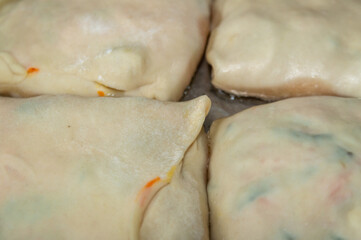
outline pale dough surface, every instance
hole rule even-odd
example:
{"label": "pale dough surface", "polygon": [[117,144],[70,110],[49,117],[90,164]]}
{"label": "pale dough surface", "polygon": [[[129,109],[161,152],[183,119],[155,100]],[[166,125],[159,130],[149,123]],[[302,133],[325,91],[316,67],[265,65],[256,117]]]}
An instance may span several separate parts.
{"label": "pale dough surface", "polygon": [[348,240],[361,239],[361,100],[331,97],[309,97],[292,99],[252,108],[228,118],[217,121],[212,125],[210,134],[211,142],[211,153],[208,190],[211,218],[211,239],[284,240]]}
{"label": "pale dough surface", "polygon": [[179,100],[184,90],[189,83],[203,52],[208,32],[209,12],[209,0],[106,0],[102,1],[92,0],[61,0],[57,1],[39,0],[0,0],[0,93],[15,96],[31,96],[43,94],[72,94],[86,96],[142,96],[163,100]]}
{"label": "pale dough surface", "polygon": [[189,102],[177,103],[166,103],[140,98],[87,98],[58,96],[23,99],[0,98],[0,205],[0,239],[9,240],[74,239],[78,240],[87,239],[185,239],[208,239],[208,213],[206,191],[206,169],[208,148],[202,126],[210,105],[208,97],[201,97]]}
{"label": "pale dough surface", "polygon": [[212,82],[216,87],[233,94],[244,96],[254,96],[266,99],[278,99],[296,96],[317,95],[333,95],[361,97],[361,0],[345,0],[341,1],[327,0],[226,0],[214,0],[212,31],[207,51],[207,58],[213,69],[213,78]]}

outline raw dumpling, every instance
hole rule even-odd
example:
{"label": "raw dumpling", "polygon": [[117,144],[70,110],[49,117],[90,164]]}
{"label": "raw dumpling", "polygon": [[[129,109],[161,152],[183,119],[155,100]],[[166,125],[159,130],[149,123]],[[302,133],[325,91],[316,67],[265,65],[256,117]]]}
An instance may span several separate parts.
{"label": "raw dumpling", "polygon": [[55,1],[43,0],[0,0],[0,93],[15,96],[31,96],[43,94],[72,94],[86,96],[142,96],[163,100],[178,100],[189,83],[203,52],[208,32],[209,12],[209,0],[104,0],[59,0]]}
{"label": "raw dumpling", "polygon": [[309,97],[293,99],[253,108],[214,123],[211,129],[210,181],[208,187],[211,217],[211,239],[284,240],[351,240],[361,239],[361,100],[332,97]]}
{"label": "raw dumpling", "polygon": [[0,98],[0,239],[8,240],[71,239],[77,240],[108,239],[208,239],[208,212],[206,192],[206,170],[208,149],[205,135],[202,129],[203,122],[210,106],[209,98],[205,97],[182,103],[167,103],[141,98],[88,98],[60,96],[56,97],[39,97],[27,99]]}
{"label": "raw dumpling", "polygon": [[345,0],[341,1],[325,0],[224,0],[215,0],[213,27],[207,52],[207,58],[213,69],[213,84],[217,87],[230,93],[242,96],[253,96],[266,99],[278,99],[296,96],[319,95],[333,95],[361,97],[361,0]]}

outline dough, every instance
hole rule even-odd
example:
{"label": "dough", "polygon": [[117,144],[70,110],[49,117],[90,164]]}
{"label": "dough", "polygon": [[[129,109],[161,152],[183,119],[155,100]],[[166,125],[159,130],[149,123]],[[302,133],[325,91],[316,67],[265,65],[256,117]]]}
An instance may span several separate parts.
{"label": "dough", "polygon": [[177,103],[167,103],[141,98],[87,98],[59,96],[57,97],[39,97],[28,99],[0,98],[0,195],[0,239],[8,240],[71,239],[77,240],[88,239],[186,239],[208,239],[208,213],[206,191],[206,168],[208,151],[205,135],[202,131],[203,122],[210,106],[208,97],[201,97],[189,102]]}
{"label": "dough", "polygon": [[60,0],[56,1],[40,0],[0,0],[0,93],[15,96],[31,96],[43,94],[70,94],[86,96],[142,96],[162,100],[177,100],[181,98],[183,91],[189,83],[203,52],[208,31],[209,13],[209,0],[150,0],[146,1],[140,0]]}
{"label": "dough", "polygon": [[217,121],[212,125],[210,134],[211,140],[210,178],[208,186],[208,193],[211,217],[211,239],[284,240],[350,240],[361,239],[361,100],[331,97],[309,97],[292,99],[252,108],[228,118]]}
{"label": "dough", "polygon": [[361,0],[336,1],[332,0],[275,0],[271,1],[263,0],[215,0],[213,28],[207,52],[207,58],[213,69],[213,83],[216,87],[233,94],[243,96],[253,96],[265,99],[277,99],[297,96],[316,95],[334,95],[356,97],[361,97]]}

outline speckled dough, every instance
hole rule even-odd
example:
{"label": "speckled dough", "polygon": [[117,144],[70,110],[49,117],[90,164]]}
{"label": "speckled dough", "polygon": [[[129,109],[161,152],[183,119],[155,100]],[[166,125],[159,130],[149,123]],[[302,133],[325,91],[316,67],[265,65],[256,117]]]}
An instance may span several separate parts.
{"label": "speckled dough", "polygon": [[214,12],[213,29],[207,51],[207,58],[213,69],[213,78],[212,83],[217,87],[230,93],[243,96],[254,96],[266,99],[278,99],[296,96],[319,95],[333,95],[357,97],[361,97],[361,0],[291,0],[215,0]]}
{"label": "speckled dough", "polygon": [[0,98],[0,240],[12,240],[67,239],[71,240],[168,239],[208,239],[208,212],[206,190],[207,141],[202,126],[210,104],[208,97],[201,97],[189,102],[177,103],[169,103],[141,98],[87,98],[58,96],[60,97],[39,97],[27,99]]}
{"label": "speckled dough", "polygon": [[31,96],[43,94],[72,94],[86,96],[142,96],[163,100],[178,100],[189,83],[204,49],[209,23],[209,0],[102,0],[60,0],[56,1],[40,0],[0,0],[0,93],[15,96]]}
{"label": "speckled dough", "polygon": [[361,100],[332,97],[308,97],[292,99],[252,108],[228,118],[217,121],[212,125],[210,133],[211,141],[210,178],[208,190],[211,218],[211,239],[220,240],[236,239],[259,240],[350,240],[361,239]]}

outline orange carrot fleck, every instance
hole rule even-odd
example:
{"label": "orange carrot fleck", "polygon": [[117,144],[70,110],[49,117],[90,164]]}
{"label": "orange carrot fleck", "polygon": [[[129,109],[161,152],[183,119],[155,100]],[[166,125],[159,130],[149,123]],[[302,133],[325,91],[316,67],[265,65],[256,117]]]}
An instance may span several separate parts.
{"label": "orange carrot fleck", "polygon": [[98,91],[97,94],[98,92],[98,96],[103,97],[105,96],[105,93],[102,91]]}
{"label": "orange carrot fleck", "polygon": [[28,67],[27,73],[30,74],[35,73],[39,71],[39,69],[34,67],[30,67],[29,69]]}
{"label": "orange carrot fleck", "polygon": [[145,188],[148,188],[152,187],[155,183],[161,180],[160,177],[156,177],[156,178],[148,182],[145,186]]}

